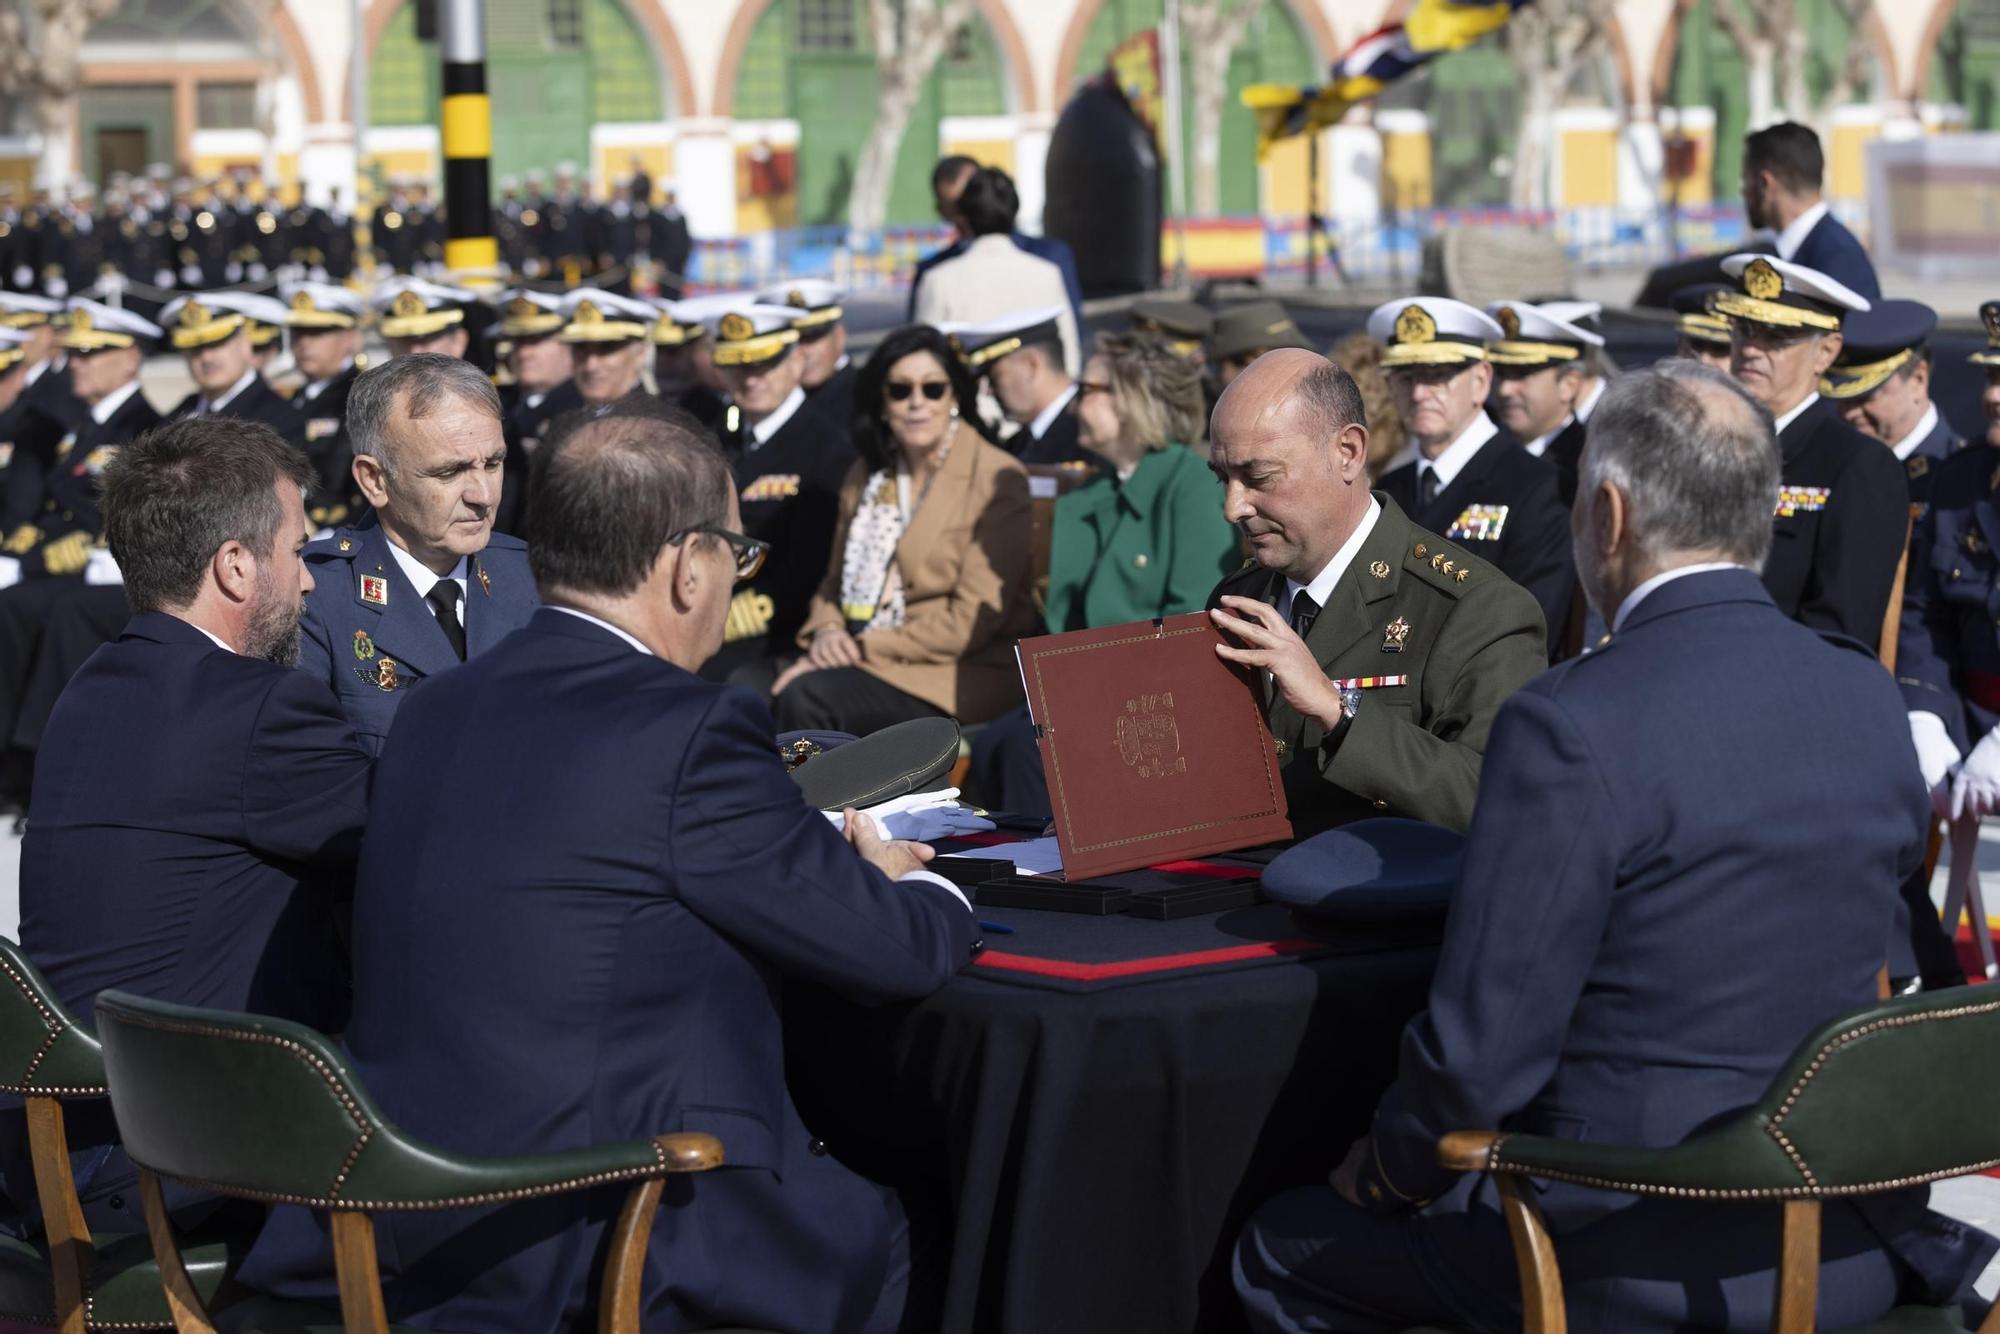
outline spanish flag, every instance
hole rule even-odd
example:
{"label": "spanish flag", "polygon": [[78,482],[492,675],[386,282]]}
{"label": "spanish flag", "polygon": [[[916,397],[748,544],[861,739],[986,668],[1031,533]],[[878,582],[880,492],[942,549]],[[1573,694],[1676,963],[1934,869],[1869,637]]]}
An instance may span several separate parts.
{"label": "spanish flag", "polygon": [[1242,103],[1253,112],[1258,123],[1260,160],[1276,142],[1300,134],[1314,132],[1339,120],[1353,105],[1379,94],[1385,87],[1440,53],[1459,49],[1504,26],[1515,11],[1531,0],[1419,0],[1406,19],[1365,36],[1333,64],[1327,84],[1313,86],[1257,84],[1243,90]]}

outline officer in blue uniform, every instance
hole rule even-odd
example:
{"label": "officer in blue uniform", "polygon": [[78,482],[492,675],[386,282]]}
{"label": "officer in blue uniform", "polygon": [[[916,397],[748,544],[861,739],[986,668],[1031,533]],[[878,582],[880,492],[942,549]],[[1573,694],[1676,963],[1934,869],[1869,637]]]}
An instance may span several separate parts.
{"label": "officer in blue uniform", "polygon": [[[369,754],[379,755],[400,702],[428,679],[482,652],[526,621],[539,602],[523,542],[490,529],[499,502],[505,449],[497,393],[475,367],[441,354],[411,354],[362,373],[350,395],[348,417],[356,457],[355,478],[375,513],[361,526],[342,528],[305,548],[316,586],[306,597],[299,667],[328,682]],[[424,379],[439,382],[444,393],[423,420],[424,431],[402,431],[401,400]],[[462,464],[448,480],[436,475]]]}
{"label": "officer in blue uniform", "polygon": [[1843,322],[1843,348],[1820,382],[1820,392],[1850,426],[1887,444],[1906,470],[1912,501],[1920,505],[1928,499],[1934,467],[1964,444],[1963,437],[1941,415],[1930,394],[1932,359],[1928,344],[1939,322],[1935,310],[1917,301],[1894,299],[1874,302],[1869,310],[1852,314]]}
{"label": "officer in blue uniform", "polygon": [[802,278],[758,293],[755,300],[766,305],[785,306],[804,312],[791,322],[799,337],[794,353],[801,361],[801,383],[815,409],[845,430],[852,419],[858,368],[847,354],[847,332],[844,325],[844,290],[828,280]]}

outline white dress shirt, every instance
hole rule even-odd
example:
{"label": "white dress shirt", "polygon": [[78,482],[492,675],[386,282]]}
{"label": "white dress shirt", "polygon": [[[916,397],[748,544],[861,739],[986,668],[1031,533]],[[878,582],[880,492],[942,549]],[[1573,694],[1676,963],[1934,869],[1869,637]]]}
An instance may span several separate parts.
{"label": "white dress shirt", "polygon": [[[657,656],[634,636],[619,627],[592,614],[571,607],[553,606],[553,610],[559,611],[599,627],[619,637],[637,651],[650,656]],[[917,870],[898,877],[898,884],[919,881],[934,885],[948,892],[964,906],[969,913],[972,909],[969,900],[957,886],[938,874],[923,870]]]}
{"label": "white dress shirt", "polygon": [[136,378],[122,387],[114,391],[89,408],[90,415],[97,424],[103,425],[135,394],[139,392],[140,382]]}
{"label": "white dress shirt", "polygon": [[1056,420],[1069,406],[1078,392],[1076,386],[1072,383],[1064,389],[1062,393],[1039,413],[1028,425],[1028,430],[1034,440],[1039,441],[1047,432]]}
{"label": "white dress shirt", "polygon": [[1686,565],[1665,571],[1648,579],[1630,593],[1619,606],[1612,621],[1611,630],[1614,635],[1620,630],[1630,615],[1646,597],[1672,581],[1689,576],[1709,572],[1732,569],[1749,569],[1735,562],[1709,562]]}
{"label": "white dress shirt", "polygon": [[1829,212],[1828,205],[1823,201],[1808,209],[1777,234],[1775,245],[1778,256],[1787,261],[1791,261],[1811,231]]}
{"label": "white dress shirt", "polygon": [[411,582],[420,598],[427,599],[430,591],[446,577],[458,584],[459,593],[454,612],[462,629],[465,624],[465,606],[468,594],[468,559],[462,556],[448,575],[440,576],[431,571],[391,540],[389,548],[403,574]]}
{"label": "white dress shirt", "polygon": [[783,427],[806,401],[807,396],[803,388],[796,387],[772,413],[750,426],[750,439],[748,448],[753,450],[765,443],[779,430]]}
{"label": "white dress shirt", "polygon": [[237,650],[206,628],[190,621],[185,623],[196,629],[222,650],[234,654]]}
{"label": "white dress shirt", "polygon": [[1351,563],[1380,517],[1382,507],[1371,496],[1367,512],[1348,539],[1310,583],[1302,585],[1287,577],[1287,589],[1280,612],[1289,623],[1293,604],[1299,592],[1304,590],[1323,611],[1339,580]]}
{"label": "white dress shirt", "polygon": [[1816,391],[1808,394],[1806,398],[1782,415],[1776,418],[1774,424],[1774,433],[1781,434],[1783,430],[1819,400],[1820,396]]}
{"label": "white dress shirt", "polygon": [[1591,389],[1578,403],[1573,412],[1574,419],[1587,424],[1606,391],[1607,381],[1599,376]]}
{"label": "white dress shirt", "polygon": [[1434,459],[1424,457],[1420,451],[1417,464],[1419,489],[1426,471],[1437,474],[1437,489],[1441,493],[1469,463],[1483,445],[1497,434],[1498,428],[1483,408],[1462,431],[1459,436]]}
{"label": "white dress shirt", "polygon": [[1935,404],[1931,404],[1913,430],[1891,448],[1899,461],[1907,461],[1920,445],[1938,425],[1939,413]]}

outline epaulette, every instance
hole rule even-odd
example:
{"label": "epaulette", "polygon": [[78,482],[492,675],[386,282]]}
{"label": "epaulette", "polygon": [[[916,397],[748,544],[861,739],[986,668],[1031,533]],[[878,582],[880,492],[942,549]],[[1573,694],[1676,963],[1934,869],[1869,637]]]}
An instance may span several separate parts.
{"label": "epaulette", "polygon": [[1492,570],[1461,549],[1433,536],[1413,543],[1403,563],[1406,570],[1415,574],[1431,585],[1454,596],[1461,596],[1470,588],[1492,574]]}
{"label": "epaulette", "polygon": [[329,536],[309,542],[301,553],[303,559],[320,562],[343,557],[351,558],[360,545],[360,539],[349,530],[339,529]]}

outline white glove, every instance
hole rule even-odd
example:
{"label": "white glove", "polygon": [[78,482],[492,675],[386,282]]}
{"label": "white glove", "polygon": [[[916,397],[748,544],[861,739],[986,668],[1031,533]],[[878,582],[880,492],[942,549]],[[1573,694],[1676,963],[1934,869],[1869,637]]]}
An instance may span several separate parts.
{"label": "white glove", "polygon": [[0,590],[11,586],[20,580],[21,565],[17,558],[10,556],[0,556]]}
{"label": "white glove", "polygon": [[113,586],[122,585],[122,574],[116,561],[107,549],[94,547],[90,552],[84,572],[85,583],[92,586]]}
{"label": "white glove", "polygon": [[1963,817],[1980,818],[2000,810],[2000,729],[1995,729],[1978,742],[1960,767],[1952,784],[1950,816],[1955,821]]}
{"label": "white glove", "polygon": [[1908,715],[1911,732],[1924,784],[1931,797],[1933,812],[1942,818],[1949,815],[1951,769],[1961,761],[1961,753],[1951,740],[1943,722],[1937,715],[1926,711],[1910,711]]}
{"label": "white glove", "polygon": [[[965,833],[993,831],[997,826],[958,802],[959,790],[954,787],[907,795],[866,809],[863,813],[873,817],[881,837],[887,840],[931,841]],[[842,821],[841,811],[827,811],[825,816],[838,827]]]}

